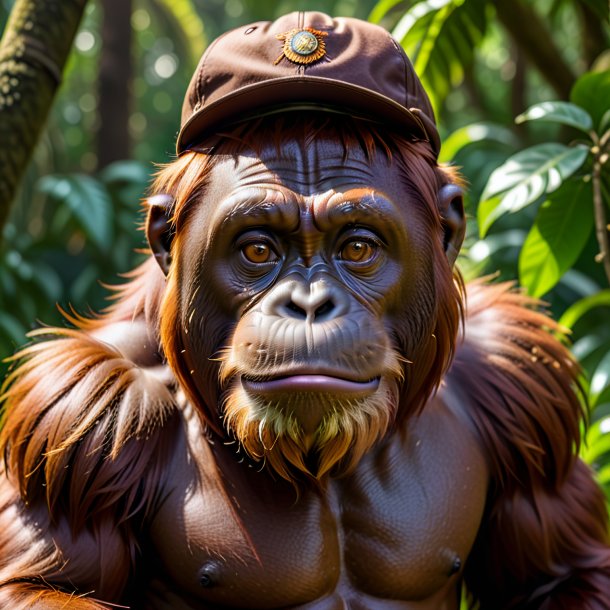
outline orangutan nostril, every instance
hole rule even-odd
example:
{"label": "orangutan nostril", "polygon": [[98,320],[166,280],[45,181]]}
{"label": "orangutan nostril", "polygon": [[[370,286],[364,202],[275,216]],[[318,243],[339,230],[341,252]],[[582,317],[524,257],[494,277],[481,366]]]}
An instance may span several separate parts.
{"label": "orangutan nostril", "polygon": [[328,300],[315,310],[314,314],[314,318],[316,319],[324,317],[327,314],[331,313],[335,309],[334,303],[330,300]]}
{"label": "orangutan nostril", "polygon": [[291,301],[286,305],[286,309],[290,312],[296,315],[290,317],[296,317],[304,319],[307,317],[306,311],[301,307],[296,304],[292,301]]}

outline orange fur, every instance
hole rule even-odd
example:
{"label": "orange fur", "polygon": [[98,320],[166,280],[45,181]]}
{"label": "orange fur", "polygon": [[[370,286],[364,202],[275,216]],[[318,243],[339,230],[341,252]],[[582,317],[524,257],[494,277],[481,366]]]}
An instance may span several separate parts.
{"label": "orange fur", "polygon": [[[4,406],[0,444],[5,457],[6,471],[0,469],[3,480],[0,488],[0,599],[11,599],[1,607],[21,608],[17,600],[30,600],[29,593],[38,589],[37,595],[44,595],[45,604],[63,599],[63,595],[40,591],[41,579],[72,589],[71,581],[88,588],[78,594],[94,589],[110,600],[118,601],[134,570],[138,550],[137,529],[144,516],[153,512],[175,424],[174,400],[168,388],[149,372],[126,360],[114,348],[95,339],[82,330],[44,329],[33,334],[38,341],[14,356],[17,366],[5,381],[3,398]],[[78,538],[81,557],[65,556],[57,541],[66,542],[74,537]],[[93,602],[76,602],[71,597],[69,608],[106,608]],[[20,593],[14,597],[9,594],[16,586]],[[17,587],[22,578],[27,586]]]}
{"label": "orange fur", "polygon": [[502,610],[512,608],[523,610],[607,610],[610,591],[610,542],[604,498],[590,471],[576,456],[580,440],[580,425],[585,415],[578,380],[580,370],[569,352],[555,337],[562,333],[557,324],[539,311],[537,302],[513,290],[508,283],[489,286],[478,282],[468,286],[468,311],[464,342],[460,346],[441,393],[450,400],[460,396],[469,407],[468,415],[488,456],[492,479],[487,510],[479,536],[468,562],[465,577],[473,602],[480,602],[480,610]]}

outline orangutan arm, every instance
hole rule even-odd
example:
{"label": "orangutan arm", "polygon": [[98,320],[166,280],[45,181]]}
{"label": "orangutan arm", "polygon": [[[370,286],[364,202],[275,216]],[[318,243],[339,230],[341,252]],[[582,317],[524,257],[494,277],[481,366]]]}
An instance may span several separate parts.
{"label": "orangutan arm", "polygon": [[583,415],[578,393],[578,369],[568,352],[551,333],[559,331],[553,321],[535,310],[534,303],[523,296],[510,291],[508,285],[492,286],[469,286],[465,338],[447,378],[446,391],[465,405],[489,461],[491,480],[487,511],[477,541],[466,565],[465,580],[468,591],[482,610],[567,610],[608,610],[610,604],[610,546],[607,515],[603,495],[586,466],[575,457],[580,438],[580,423]]}
{"label": "orangutan arm", "polygon": [[152,517],[159,497],[165,454],[175,433],[172,395],[153,373],[134,365],[113,348],[78,330],[49,331],[59,337],[34,344],[21,354],[19,366],[9,377],[0,445],[4,451],[6,469],[0,469],[0,607],[13,609],[30,608],[109,608],[102,601],[122,604],[127,586],[138,569],[138,537],[145,522]]}
{"label": "orangutan arm", "polygon": [[555,490],[537,486],[532,489],[518,488],[500,496],[490,508],[489,518],[481,532],[467,566],[466,581],[469,589],[481,602],[480,610],[502,610],[507,607],[522,610],[607,610],[610,606],[610,549],[608,545],[607,525],[608,519],[602,492],[593,480],[590,471],[582,462],[577,461],[568,477],[561,487]]}
{"label": "orangutan arm", "polygon": [[[17,494],[11,494],[8,483],[5,478],[2,482],[2,496],[13,495],[2,506],[0,514],[0,608],[19,610],[23,609],[48,610],[68,608],[78,610],[106,609],[110,607],[85,596],[89,591],[74,584],[80,581],[84,586],[83,577],[90,583],[99,578],[99,571],[114,570],[113,576],[120,582],[124,580],[122,574],[129,574],[129,559],[115,533],[105,532],[111,536],[104,541],[105,550],[113,549],[112,563],[104,562],[91,544],[83,544],[81,537],[71,540],[65,549],[69,555],[74,555],[73,551],[80,551],[75,561],[67,561],[52,536],[53,530],[45,520],[43,511],[24,510]],[[95,551],[90,555],[86,555],[85,551]],[[109,573],[103,577],[108,580]]]}

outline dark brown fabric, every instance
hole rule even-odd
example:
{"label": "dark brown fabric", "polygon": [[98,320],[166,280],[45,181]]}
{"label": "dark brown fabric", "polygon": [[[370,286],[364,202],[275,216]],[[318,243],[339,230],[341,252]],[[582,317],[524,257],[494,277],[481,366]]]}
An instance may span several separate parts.
{"label": "dark brown fabric", "polygon": [[[382,27],[352,18],[332,18],[320,12],[294,12],[271,22],[260,22],[238,28],[225,34],[212,42],[201,59],[188,88],[183,105],[181,127],[177,142],[177,153],[184,152],[226,125],[262,113],[308,107],[326,108],[389,124],[398,131],[410,134],[414,139],[427,140],[437,156],[440,148],[440,142],[431,105],[410,61],[398,43]],[[306,65],[292,61],[283,53],[284,42],[280,36],[307,28],[320,32],[326,51],[318,60]]]}

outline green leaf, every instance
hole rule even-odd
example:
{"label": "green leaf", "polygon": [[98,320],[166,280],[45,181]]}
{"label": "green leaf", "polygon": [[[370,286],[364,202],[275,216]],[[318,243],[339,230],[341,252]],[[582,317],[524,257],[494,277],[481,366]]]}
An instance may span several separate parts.
{"label": "green leaf", "polygon": [[404,48],[425,88],[437,113],[447,94],[463,80],[465,69],[469,68],[474,58],[474,49],[482,38],[487,24],[486,10],[487,0],[424,0],[411,7],[405,14],[392,33]]}
{"label": "green leaf", "polygon": [[604,338],[600,337],[596,334],[587,334],[573,343],[571,351],[579,362],[583,362],[591,357],[595,357],[595,353],[604,350],[604,354],[607,347],[607,342]]}
{"label": "green leaf", "polygon": [[545,143],[524,150],[514,155],[492,173],[482,195],[478,210],[479,229],[482,237],[486,234],[490,226],[500,217],[506,213],[513,213],[536,201],[541,196],[555,191],[569,177],[583,165],[589,150],[587,146],[581,144],[570,147],[557,143]]}
{"label": "green leaf", "polygon": [[[608,384],[596,398],[596,402],[594,408],[597,411],[604,413],[608,413],[610,409],[610,384]],[[608,422],[609,427],[610,426],[610,422]],[[600,410],[603,409],[603,411]]]}
{"label": "green leaf", "polygon": [[608,22],[610,17],[609,10],[609,5],[607,0],[583,0],[596,14],[604,23]]}
{"label": "green leaf", "polygon": [[610,108],[610,69],[599,72],[592,72],[586,73],[577,80],[572,89],[570,96],[571,101],[586,110],[591,115],[595,128],[598,128],[606,111]]}
{"label": "green leaf", "polygon": [[584,444],[581,449],[580,455],[583,460],[589,464],[593,464],[610,451],[610,418],[605,418],[592,424],[587,431]]}
{"label": "green leaf", "polygon": [[10,301],[17,297],[17,284],[14,277],[13,273],[3,266],[0,266],[0,297],[3,297]]}
{"label": "green leaf", "polygon": [[602,359],[596,369],[592,376],[590,386],[591,402],[594,407],[597,400],[606,387],[610,384],[610,352],[608,352]]}
{"label": "green leaf", "polygon": [[63,289],[62,283],[60,277],[56,271],[49,265],[38,259],[35,264],[36,273],[34,275],[32,279],[41,289],[49,301],[53,303],[59,301],[61,297]]}
{"label": "green leaf", "polygon": [[87,236],[92,241],[103,251],[107,251],[110,243],[112,222],[112,203],[109,195],[103,184],[89,176],[81,174],[46,176],[39,181],[39,191],[48,194],[50,198],[59,203],[67,206]]}
{"label": "green leaf", "polygon": [[610,128],[610,107],[609,109],[605,111],[600,121],[599,127],[599,131],[601,135],[602,134],[607,130]]}
{"label": "green leaf", "polygon": [[591,182],[580,179],[574,179],[566,182],[545,201],[540,208],[534,223],[526,239],[519,258],[519,275],[521,284],[528,288],[528,293],[536,297],[540,297],[551,289],[574,263],[584,247],[594,225]]}
{"label": "green leaf", "polygon": [[368,21],[374,23],[379,24],[382,20],[393,8],[397,6],[403,2],[403,0],[380,0],[373,8],[369,14]]}
{"label": "green leaf", "polygon": [[87,295],[95,283],[99,280],[100,274],[100,270],[92,265],[85,268],[75,281],[72,284],[70,288],[70,301],[80,303],[86,301]]}
{"label": "green leaf", "polygon": [[551,101],[537,104],[530,107],[523,113],[515,118],[515,123],[520,124],[529,121],[545,121],[558,123],[571,126],[581,130],[587,133],[592,129],[593,123],[591,116],[584,110],[580,107],[568,102],[558,101]]}
{"label": "green leaf", "polygon": [[137,183],[138,185],[145,184],[149,181],[150,177],[147,164],[133,160],[121,160],[113,163],[104,168],[99,174],[99,178],[106,184],[118,184]]}
{"label": "green leaf", "polygon": [[[602,486],[608,486],[610,483],[610,464],[606,464],[601,467],[599,471],[596,473],[596,477],[599,482]],[[606,489],[606,495],[608,498],[608,492]]]}
{"label": "green leaf", "polygon": [[510,130],[496,124],[490,123],[474,123],[458,129],[452,133],[444,140],[439,158],[439,162],[448,162],[454,159],[459,151],[469,145],[481,142],[492,142],[506,146],[513,147],[517,145],[518,140]]}
{"label": "green leaf", "polygon": [[591,296],[583,298],[572,305],[566,310],[559,320],[559,324],[567,328],[572,329],[578,320],[589,311],[597,307],[610,307],[610,288],[599,292]]}
{"label": "green leaf", "polygon": [[148,166],[141,162],[133,160],[121,160],[110,164],[99,173],[100,180],[105,184],[109,191],[115,198],[119,202],[130,209],[137,209],[138,204],[142,197],[150,180],[150,175]]}
{"label": "green leaf", "polygon": [[0,327],[15,345],[20,345],[24,343],[26,338],[25,336],[26,330],[19,320],[7,312],[0,311]]}

